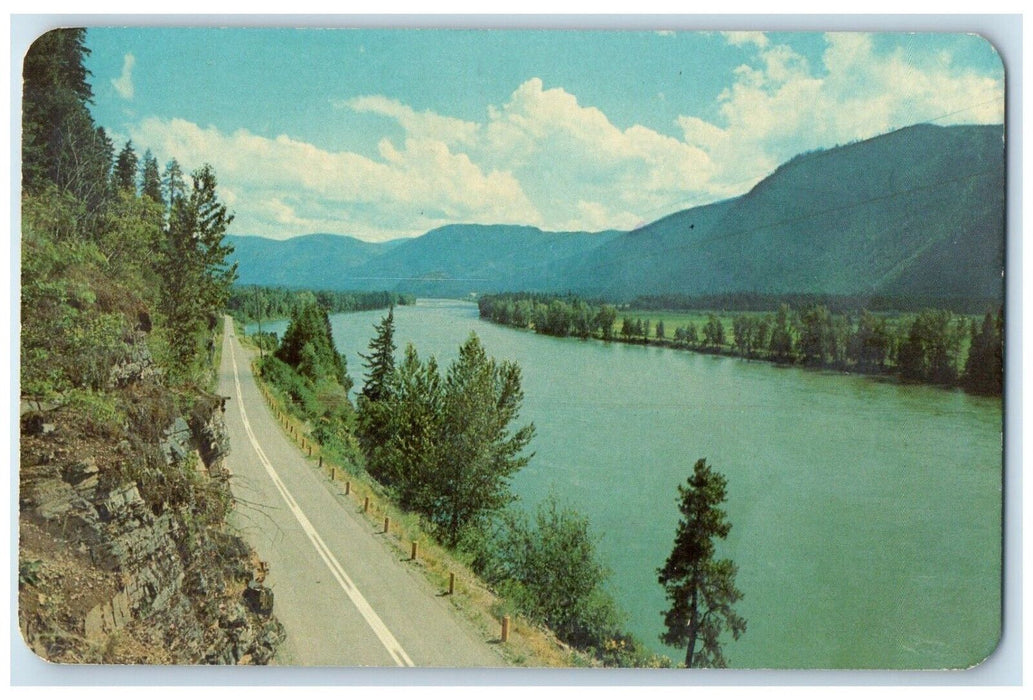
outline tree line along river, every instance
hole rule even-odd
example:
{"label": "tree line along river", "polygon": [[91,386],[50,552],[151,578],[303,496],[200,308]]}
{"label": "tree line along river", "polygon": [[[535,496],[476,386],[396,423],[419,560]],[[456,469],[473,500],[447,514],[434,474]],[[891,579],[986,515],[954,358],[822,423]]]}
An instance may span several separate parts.
{"label": "tree line along river", "polygon": [[[396,345],[413,342],[423,359],[433,354],[444,369],[455,358],[459,345],[475,330],[490,356],[516,361],[522,368],[525,399],[520,423],[535,422],[534,457],[512,483],[523,508],[531,509],[551,492],[589,517],[601,556],[612,571],[611,590],[628,616],[627,629],[656,650],[680,659],[683,652],[664,648],[658,639],[666,603],[655,573],[670,551],[677,520],[676,496],[697,458],[704,457],[728,478],[727,512],[733,529],[719,551],[739,566],[737,582],[745,597],[736,608],[749,622],[745,635],[725,646],[730,665],[739,668],[830,668],[935,669],[968,667],[981,661],[995,649],[1001,629],[1002,523],[1002,400],[924,386],[915,386],[651,347],[554,338],[498,326],[479,319],[476,304],[422,299],[414,306],[395,307]],[[361,389],[364,353],[383,310],[333,315],[331,321],[337,348],[347,356],[350,375]],[[282,337],[287,321],[262,324]]]}

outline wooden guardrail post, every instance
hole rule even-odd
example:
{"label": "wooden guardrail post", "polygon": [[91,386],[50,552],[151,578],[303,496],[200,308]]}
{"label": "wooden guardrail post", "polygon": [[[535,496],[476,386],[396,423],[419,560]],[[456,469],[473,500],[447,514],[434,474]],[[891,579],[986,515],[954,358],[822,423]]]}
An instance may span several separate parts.
{"label": "wooden guardrail post", "polygon": [[508,642],[510,629],[510,617],[507,615],[502,617],[501,636],[501,642]]}
{"label": "wooden guardrail post", "polygon": [[411,546],[411,560],[415,561],[417,559],[418,551],[418,541],[413,540]]}
{"label": "wooden guardrail post", "polygon": [[449,574],[448,595],[453,595],[455,588],[455,575],[452,571]]}
{"label": "wooden guardrail post", "polygon": [[385,534],[389,533],[390,527],[390,517],[386,516],[385,515],[384,522],[384,532]]}
{"label": "wooden guardrail post", "polygon": [[345,484],[345,495],[350,495],[350,481],[346,481]]}
{"label": "wooden guardrail post", "polygon": [[364,500],[363,513],[368,512],[369,508],[370,501],[369,496],[366,496]]}

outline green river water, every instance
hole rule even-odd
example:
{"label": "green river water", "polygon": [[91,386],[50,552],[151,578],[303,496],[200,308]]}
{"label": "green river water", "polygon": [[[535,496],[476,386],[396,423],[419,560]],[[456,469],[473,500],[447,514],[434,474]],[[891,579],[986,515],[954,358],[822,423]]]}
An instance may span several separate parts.
{"label": "green river water", "polygon": [[[677,519],[676,496],[697,458],[704,457],[728,478],[730,536],[718,549],[739,565],[737,583],[745,596],[736,609],[749,621],[746,634],[725,646],[730,665],[737,668],[924,669],[961,668],[977,664],[995,649],[1001,629],[1002,526],[1002,402],[925,386],[913,386],[664,349],[544,337],[480,321],[475,304],[422,299],[416,306],[395,308],[397,356],[411,340],[424,359],[433,353],[444,370],[471,331],[477,332],[490,355],[521,364],[525,399],[522,422],[535,422],[534,457],[512,484],[527,509],[551,492],[589,517],[602,556],[612,571],[610,589],[628,616],[627,629],[656,650],[680,661],[684,652],[665,648],[658,640],[666,601],[655,575],[671,549]],[[384,311],[334,315],[331,320],[338,348],[347,355],[350,374],[361,388],[363,369],[360,357]],[[282,335],[286,322],[263,324]]]}

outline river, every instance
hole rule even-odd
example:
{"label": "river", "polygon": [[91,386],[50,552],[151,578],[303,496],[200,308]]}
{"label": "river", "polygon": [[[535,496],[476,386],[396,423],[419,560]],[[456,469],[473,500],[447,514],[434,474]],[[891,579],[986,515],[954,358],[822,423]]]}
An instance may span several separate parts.
{"label": "river", "polygon": [[[934,669],[968,667],[979,662],[996,648],[1001,626],[1002,524],[1002,402],[958,392],[642,346],[551,338],[494,325],[479,319],[475,304],[423,299],[416,306],[395,308],[397,356],[411,340],[423,358],[434,354],[444,371],[472,330],[478,334],[490,355],[521,364],[525,397],[521,423],[533,421],[537,429],[531,463],[514,478],[514,489],[528,510],[551,492],[589,517],[601,555],[612,571],[610,589],[628,616],[626,628],[651,647],[680,661],[684,651],[667,649],[658,641],[666,602],[655,573],[671,550],[677,519],[677,486],[686,480],[696,459],[704,457],[727,477],[730,534],[718,551],[738,564],[737,584],[745,596],[735,608],[749,623],[745,635],[724,645],[731,666],[739,668],[825,668]],[[350,374],[360,388],[364,371],[360,357],[384,311],[333,315],[334,340],[347,357]],[[286,321],[263,324],[282,336]]]}

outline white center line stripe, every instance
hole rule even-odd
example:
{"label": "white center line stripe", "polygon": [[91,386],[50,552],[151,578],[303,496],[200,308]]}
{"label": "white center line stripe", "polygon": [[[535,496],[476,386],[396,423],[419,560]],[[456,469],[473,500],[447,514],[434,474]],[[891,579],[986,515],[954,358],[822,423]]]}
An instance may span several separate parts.
{"label": "white center line stripe", "polygon": [[247,435],[263,466],[290,510],[293,514],[334,577],[399,667],[415,665],[381,619],[361,594],[298,505],[272,466],[258,442],[251,428],[244,406],[240,381],[235,356],[234,344],[231,339],[229,345],[240,414]]}

